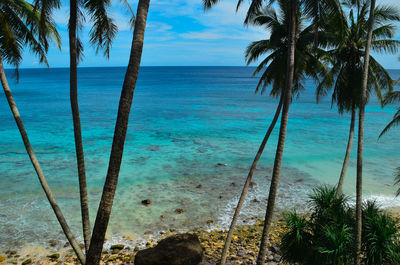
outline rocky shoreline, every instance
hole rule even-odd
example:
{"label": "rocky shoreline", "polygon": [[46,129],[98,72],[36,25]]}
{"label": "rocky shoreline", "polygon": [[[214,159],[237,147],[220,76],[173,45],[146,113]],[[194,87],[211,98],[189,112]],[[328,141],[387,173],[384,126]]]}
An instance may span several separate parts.
{"label": "rocky shoreline", "polygon": [[[254,224],[238,226],[232,238],[232,242],[228,259],[226,264],[255,264],[259,248],[259,244],[263,227],[263,223],[257,220]],[[48,252],[48,255],[31,255],[23,256],[17,251],[10,250],[0,254],[0,264],[19,264],[26,265],[31,264],[50,265],[63,264],[67,265],[78,264],[76,257],[67,243],[59,252]],[[227,231],[223,231],[218,229],[208,231],[196,229],[188,232],[197,235],[203,249],[204,257],[201,264],[206,265],[217,264],[220,258],[224,243]],[[103,251],[102,260],[101,264],[133,264],[136,254],[142,249],[138,247],[132,248],[119,243],[111,246],[108,250]],[[271,265],[286,264],[282,262],[278,246],[281,234],[285,228],[282,220],[278,220],[273,223],[270,234],[269,253],[266,262]],[[169,232],[162,232],[160,240],[178,233],[172,228]],[[157,243],[156,239],[151,239],[146,242],[146,248],[154,247]]]}

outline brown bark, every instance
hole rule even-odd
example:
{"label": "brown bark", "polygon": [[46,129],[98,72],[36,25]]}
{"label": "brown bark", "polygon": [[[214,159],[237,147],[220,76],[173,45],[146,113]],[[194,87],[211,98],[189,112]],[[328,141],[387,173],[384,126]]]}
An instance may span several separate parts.
{"label": "brown bark", "polygon": [[41,185],[52,208],[61,226],[64,233],[82,264],[86,263],[85,262],[85,257],[79,246],[79,245],[72,233],[49,187],[44,174],[37,158],[31,145],[20,115],[7,81],[1,57],[0,58],[0,75],[1,83],[3,87],[6,97],[20,133],[26,150],[30,158],[32,164],[34,168],[39,179]]}
{"label": "brown bark", "polygon": [[290,17],[288,45],[288,50],[287,73],[283,106],[279,136],[275,158],[269,194],[268,198],[266,214],[264,222],[264,226],[261,241],[260,249],[257,260],[257,265],[264,265],[267,253],[268,237],[273,215],[275,204],[277,190],[279,182],[280,173],[286,137],[290,103],[291,103],[294,68],[296,28],[296,18],[297,0],[288,0],[288,6]]}
{"label": "brown bark", "polygon": [[77,4],[77,0],[70,0],[70,9],[69,32],[70,67],[70,99],[73,121],[76,154],[79,184],[81,211],[84,241],[86,253],[88,252],[91,234],[89,213],[87,189],[85,167],[83,145],[82,143],[81,126],[78,101],[77,89],[77,60],[78,56],[77,43],[77,15],[78,9]]}
{"label": "brown bark", "polygon": [[103,190],[102,196],[98,210],[91,241],[87,257],[87,265],[95,265],[99,264],[103,245],[112,207],[114,197],[117,185],[124,147],[125,140],[127,131],[130,111],[135,87],[139,72],[145,31],[146,23],[150,0],[139,0],[137,10],[137,14],[133,36],[132,44],[129,62],[124,81],[120,98],[118,113],[114,134],[112,147],[107,175]]}
{"label": "brown bark", "polygon": [[360,97],[359,118],[358,139],[357,162],[356,199],[356,251],[355,264],[358,265],[361,263],[361,256],[362,234],[362,181],[363,159],[364,128],[365,107],[367,98],[368,71],[369,69],[369,56],[372,37],[374,18],[375,0],[371,0],[370,9],[368,34],[367,43],[365,51],[364,66],[363,71],[361,93]]}
{"label": "brown bark", "polygon": [[346,152],[340,176],[337,187],[336,194],[338,196],[342,194],[342,189],[344,180],[348,166],[351,151],[352,147],[352,144],[354,136],[355,119],[356,113],[356,107],[353,105],[352,109],[351,118],[350,128]]}
{"label": "brown bark", "polygon": [[231,223],[224,246],[221,257],[220,265],[225,265],[229,249],[231,242],[231,240],[237,220],[240,214],[241,209],[248,191],[248,190],[252,177],[263,152],[267,142],[275,126],[281,112],[283,99],[283,95],[281,95],[279,103],[272,121],[262,142],[252,164],[246,180],[239,200],[233,217]]}

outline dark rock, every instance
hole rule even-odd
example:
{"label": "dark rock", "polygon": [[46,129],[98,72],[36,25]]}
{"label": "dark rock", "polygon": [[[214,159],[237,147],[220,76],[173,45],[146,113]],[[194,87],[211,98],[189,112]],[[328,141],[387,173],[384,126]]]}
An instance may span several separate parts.
{"label": "dark rock", "polygon": [[181,214],[185,211],[184,210],[180,208],[176,208],[178,209],[175,209],[175,212],[179,214]]}
{"label": "dark rock", "polygon": [[160,217],[158,218],[163,219],[164,217],[164,215],[160,215]]}
{"label": "dark rock", "polygon": [[146,200],[142,200],[141,203],[142,205],[146,205],[147,206],[151,204],[152,203],[150,199],[144,199]]}
{"label": "dark rock", "polygon": [[209,224],[213,223],[214,221],[210,219],[211,220],[207,220],[206,223]]}
{"label": "dark rock", "polygon": [[79,246],[82,250],[83,249],[85,248],[85,245],[82,243],[80,243]]}
{"label": "dark rock", "polygon": [[247,253],[245,251],[241,250],[240,249],[237,253],[238,258],[239,257],[243,257],[247,255]]}
{"label": "dark rock", "polygon": [[49,245],[52,247],[56,247],[57,246],[57,242],[54,240],[49,240]]}
{"label": "dark rock", "polygon": [[304,182],[304,179],[298,179],[294,182],[296,183],[300,183]]}
{"label": "dark rock", "polygon": [[185,234],[180,234],[169,237],[160,241],[156,247],[147,249],[140,251],[136,254],[135,261],[134,265],[198,265],[202,260],[203,254],[203,250],[198,239],[197,235],[187,233]]}
{"label": "dark rock", "polygon": [[233,182],[230,184],[234,187],[236,187],[238,185],[234,182]]}
{"label": "dark rock", "polygon": [[222,199],[224,197],[221,195],[220,194],[219,199]]}
{"label": "dark rock", "polygon": [[66,242],[63,247],[66,248],[70,246],[70,243],[68,242]]}
{"label": "dark rock", "polygon": [[199,189],[202,188],[202,184],[200,184],[195,187]]}
{"label": "dark rock", "polygon": [[279,247],[275,244],[271,244],[273,245],[270,247],[270,250],[274,253],[280,253]]}
{"label": "dark rock", "polygon": [[249,185],[250,188],[252,188],[256,185],[257,185],[255,182],[251,181]]}
{"label": "dark rock", "polygon": [[227,166],[227,164],[219,163],[217,163],[216,166],[218,167],[222,167]]}
{"label": "dark rock", "polygon": [[48,256],[47,257],[53,260],[58,260],[60,258],[60,254],[58,253],[53,254]]}
{"label": "dark rock", "polygon": [[259,203],[260,201],[259,200],[255,198],[255,199],[252,200],[253,203]]}
{"label": "dark rock", "polygon": [[117,244],[113,245],[109,248],[112,250],[117,249],[117,250],[121,250],[124,249],[125,245],[121,244]]}

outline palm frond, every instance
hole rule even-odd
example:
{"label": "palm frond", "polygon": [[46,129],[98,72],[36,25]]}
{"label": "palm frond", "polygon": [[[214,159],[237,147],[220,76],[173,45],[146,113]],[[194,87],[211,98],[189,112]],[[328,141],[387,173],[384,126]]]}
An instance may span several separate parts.
{"label": "palm frond", "polygon": [[108,16],[107,8],[108,8],[110,4],[110,0],[84,0],[84,6],[88,11],[91,16],[91,20],[93,21],[93,26],[90,32],[90,43],[96,47],[96,52],[99,52],[99,50],[103,50],[104,56],[109,57],[112,42],[116,35],[117,31],[117,27],[115,24],[113,19]]}
{"label": "palm frond", "polygon": [[400,109],[399,107],[392,120],[393,121],[390,121],[388,125],[384,128],[382,132],[380,133],[379,138],[383,136],[385,134],[391,129],[399,125],[400,125]]}

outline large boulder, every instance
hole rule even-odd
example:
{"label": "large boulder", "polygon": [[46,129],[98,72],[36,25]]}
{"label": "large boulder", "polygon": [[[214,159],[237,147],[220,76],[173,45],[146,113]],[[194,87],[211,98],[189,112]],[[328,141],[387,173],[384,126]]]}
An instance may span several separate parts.
{"label": "large boulder", "polygon": [[203,255],[203,250],[201,246],[198,237],[194,234],[187,233],[183,234],[178,234],[167,238],[162,240],[153,248],[146,249],[138,252],[135,258],[135,265],[198,265],[202,261]]}

